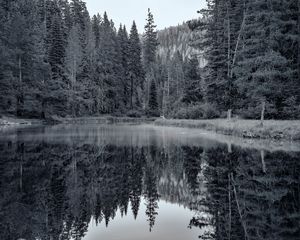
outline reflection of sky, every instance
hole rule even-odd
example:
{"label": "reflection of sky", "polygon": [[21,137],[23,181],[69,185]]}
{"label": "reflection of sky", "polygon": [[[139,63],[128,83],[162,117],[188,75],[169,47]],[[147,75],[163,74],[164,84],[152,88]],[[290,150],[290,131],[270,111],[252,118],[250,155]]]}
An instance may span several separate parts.
{"label": "reflection of sky", "polygon": [[147,10],[149,7],[154,14],[156,23],[158,27],[158,29],[162,29],[166,27],[173,26],[188,20],[198,17],[197,10],[203,8],[206,4],[206,0],[108,0],[86,0],[88,9],[91,15],[98,13],[102,15],[104,11],[107,11],[110,18],[112,18],[117,26],[121,23],[125,24],[129,28],[131,27],[133,19],[136,21],[140,32],[142,32],[144,28]]}
{"label": "reflection of sky", "polygon": [[162,240],[189,240],[197,239],[201,232],[201,230],[195,228],[189,229],[188,226],[190,221],[194,215],[194,213],[188,209],[175,204],[171,204],[164,201],[159,201],[158,205],[159,205],[158,213],[152,232],[149,232],[149,225],[147,221],[145,201],[144,199],[140,205],[139,213],[135,221],[131,210],[131,206],[129,206],[127,216],[121,217],[120,211],[118,211],[115,218],[109,222],[108,229],[105,225],[105,221],[103,221],[97,227],[94,220],[91,221],[86,237],[82,240],[97,240],[101,239],[108,240],[155,240],[153,239]]}

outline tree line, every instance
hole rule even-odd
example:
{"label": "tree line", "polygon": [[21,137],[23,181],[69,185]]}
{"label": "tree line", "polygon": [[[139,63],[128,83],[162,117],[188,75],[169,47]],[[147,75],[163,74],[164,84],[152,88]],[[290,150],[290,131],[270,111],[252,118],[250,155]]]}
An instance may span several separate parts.
{"label": "tree line", "polygon": [[[300,115],[300,15],[300,1],[280,0],[271,1],[265,0],[252,1],[244,0],[235,0],[225,1],[207,0],[207,8],[199,11],[199,19],[188,21],[188,26],[192,32],[189,35],[189,46],[195,49],[186,56],[186,32],[181,25],[169,28],[159,32],[158,39],[161,44],[157,53],[156,66],[154,67],[155,77],[158,87],[158,99],[161,115],[171,118],[192,119],[226,117],[230,118],[234,116],[249,119],[299,119]],[[174,45],[178,51],[174,53]]]}
{"label": "tree line", "polygon": [[142,51],[144,52],[145,64],[150,66],[155,58],[156,38],[153,21],[153,17],[149,9],[145,38],[145,46],[142,50],[140,38],[135,22],[133,22],[130,32],[122,25],[116,28],[113,21],[109,19],[106,12],[102,16],[98,14],[90,18],[85,2],[81,0],[0,0],[0,59],[0,113],[5,114],[10,114],[22,117],[30,117],[47,118],[54,115],[65,116],[77,116],[118,113],[122,114],[131,110],[139,110],[148,106],[148,99],[144,97],[146,92],[144,77],[146,73],[142,59]]}
{"label": "tree line", "polygon": [[[167,30],[162,34],[157,33],[153,14],[148,10],[144,35],[139,34],[134,21],[129,33],[124,25],[116,27],[106,14],[90,17],[84,0],[0,0],[0,114],[24,117],[49,118],[55,115],[62,116],[95,116],[103,114],[125,115],[135,117],[146,115],[151,116],[165,116],[171,118],[212,118],[236,115],[246,118],[259,118],[294,119],[299,118],[300,110],[300,33],[299,0],[260,0],[255,2],[248,0],[208,0],[206,9],[199,11],[201,18],[187,22],[191,33],[186,30],[184,34],[190,34],[190,46],[196,49],[187,55],[184,51],[186,40],[179,31]],[[162,48],[168,42],[176,42],[177,50],[165,52]]]}

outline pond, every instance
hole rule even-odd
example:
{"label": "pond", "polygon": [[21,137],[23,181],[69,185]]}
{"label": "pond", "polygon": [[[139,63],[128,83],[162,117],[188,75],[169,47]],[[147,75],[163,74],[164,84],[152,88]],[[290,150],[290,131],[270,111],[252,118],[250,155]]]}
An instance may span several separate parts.
{"label": "pond", "polygon": [[22,239],[81,240],[142,240],[245,239],[282,239],[286,240],[299,239],[300,207],[300,149],[286,151],[279,149],[270,151],[259,144],[243,144],[238,140],[230,144],[219,137],[189,129],[158,127],[150,125],[94,125],[65,125],[34,127],[0,132],[0,240]]}

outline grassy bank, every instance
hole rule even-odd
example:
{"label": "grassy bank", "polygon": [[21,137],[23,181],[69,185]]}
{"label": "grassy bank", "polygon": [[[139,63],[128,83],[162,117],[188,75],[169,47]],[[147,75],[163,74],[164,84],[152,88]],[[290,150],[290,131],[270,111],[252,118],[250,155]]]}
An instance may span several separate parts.
{"label": "grassy bank", "polygon": [[236,136],[245,138],[260,139],[275,139],[296,140],[300,140],[300,120],[292,121],[270,120],[265,121],[263,128],[260,124],[260,121],[256,120],[245,120],[235,119],[230,121],[225,119],[203,120],[175,120],[159,119],[155,121],[155,125],[164,126],[184,127],[201,129],[215,132],[220,134]]}
{"label": "grassy bank", "polygon": [[104,116],[94,117],[87,117],[69,118],[65,118],[53,117],[53,120],[57,122],[57,123],[70,124],[116,124],[120,123],[133,124],[150,123],[154,122],[157,118],[140,118],[120,117],[115,117],[108,115],[102,115]]}
{"label": "grassy bank", "polygon": [[19,118],[11,117],[2,116],[0,119],[0,126],[12,126],[29,125],[41,124],[45,121],[42,120],[36,119],[23,119]]}

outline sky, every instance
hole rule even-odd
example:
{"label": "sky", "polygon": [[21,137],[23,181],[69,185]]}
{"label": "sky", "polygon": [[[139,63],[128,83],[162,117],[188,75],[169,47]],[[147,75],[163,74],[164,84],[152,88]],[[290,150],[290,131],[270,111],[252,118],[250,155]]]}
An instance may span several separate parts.
{"label": "sky", "polygon": [[141,34],[144,30],[144,26],[146,21],[147,15],[147,10],[149,7],[154,15],[155,23],[157,25],[157,29],[160,30],[170,26],[175,26],[185,21],[199,17],[199,13],[198,15],[196,11],[206,6],[206,0],[85,0],[87,4],[87,7],[91,16],[97,13],[103,14],[104,11],[107,11],[108,17],[113,20],[117,27],[121,23],[126,25],[127,29],[130,29],[132,24],[133,20],[135,20],[139,31]]}

